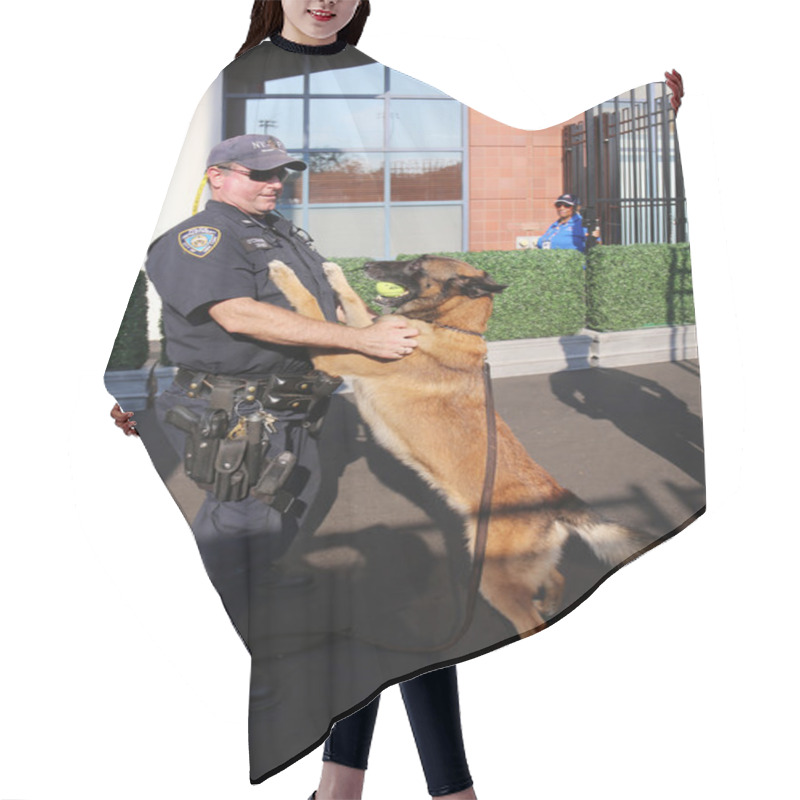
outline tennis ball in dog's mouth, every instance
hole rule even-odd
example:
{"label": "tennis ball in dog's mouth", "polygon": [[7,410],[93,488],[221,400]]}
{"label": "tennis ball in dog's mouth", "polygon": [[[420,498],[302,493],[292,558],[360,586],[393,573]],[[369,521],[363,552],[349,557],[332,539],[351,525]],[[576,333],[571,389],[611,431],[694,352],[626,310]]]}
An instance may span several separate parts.
{"label": "tennis ball in dog's mouth", "polygon": [[378,281],[376,285],[376,290],[379,296],[388,297],[398,297],[406,293],[407,290],[402,286],[395,283],[383,281]]}

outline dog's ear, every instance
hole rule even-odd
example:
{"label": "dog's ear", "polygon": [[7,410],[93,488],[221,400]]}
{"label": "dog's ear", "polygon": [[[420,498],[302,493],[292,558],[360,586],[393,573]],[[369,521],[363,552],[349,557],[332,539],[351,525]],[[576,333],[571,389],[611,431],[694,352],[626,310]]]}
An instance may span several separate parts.
{"label": "dog's ear", "polygon": [[459,282],[462,293],[468,297],[475,298],[496,294],[502,292],[507,286],[496,283],[485,271],[482,276],[459,276]]}

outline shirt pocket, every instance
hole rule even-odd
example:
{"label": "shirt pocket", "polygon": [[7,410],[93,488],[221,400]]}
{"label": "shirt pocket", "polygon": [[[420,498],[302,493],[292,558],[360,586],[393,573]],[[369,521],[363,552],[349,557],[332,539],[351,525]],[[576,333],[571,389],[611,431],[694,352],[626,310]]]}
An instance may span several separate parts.
{"label": "shirt pocket", "polygon": [[277,259],[291,266],[291,261],[286,252],[279,245],[261,237],[251,236],[240,240],[245,250],[247,259],[251,266],[255,285],[256,299],[286,308],[291,309],[291,305],[285,296],[269,278],[269,263]]}

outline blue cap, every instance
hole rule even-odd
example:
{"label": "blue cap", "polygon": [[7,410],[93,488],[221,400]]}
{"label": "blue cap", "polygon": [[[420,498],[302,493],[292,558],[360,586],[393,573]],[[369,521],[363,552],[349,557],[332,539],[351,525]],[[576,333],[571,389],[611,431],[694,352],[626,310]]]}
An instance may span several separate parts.
{"label": "blue cap", "polygon": [[570,206],[577,206],[577,199],[573,194],[566,193],[559,196],[555,203],[563,203]]}
{"label": "blue cap", "polygon": [[306,163],[291,156],[287,153],[284,145],[277,137],[255,134],[246,134],[224,140],[211,149],[207,162],[207,168],[216,165],[234,162],[252,170],[265,171],[285,167],[297,170],[304,170],[308,167]]}

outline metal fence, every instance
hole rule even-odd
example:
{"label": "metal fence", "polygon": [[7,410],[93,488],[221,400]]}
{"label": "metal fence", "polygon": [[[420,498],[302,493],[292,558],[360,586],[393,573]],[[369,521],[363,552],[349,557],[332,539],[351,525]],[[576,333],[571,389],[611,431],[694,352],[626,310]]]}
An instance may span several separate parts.
{"label": "metal fence", "polygon": [[591,230],[599,223],[602,241],[607,244],[688,242],[685,193],[673,113],[665,83],[654,83],[626,93],[586,111],[583,122],[564,127],[564,188],[580,198],[585,225]]}

